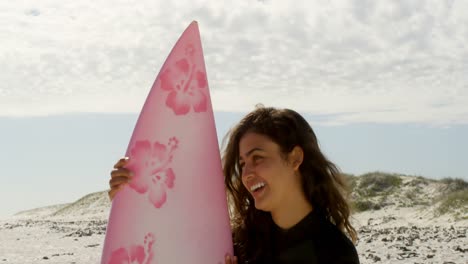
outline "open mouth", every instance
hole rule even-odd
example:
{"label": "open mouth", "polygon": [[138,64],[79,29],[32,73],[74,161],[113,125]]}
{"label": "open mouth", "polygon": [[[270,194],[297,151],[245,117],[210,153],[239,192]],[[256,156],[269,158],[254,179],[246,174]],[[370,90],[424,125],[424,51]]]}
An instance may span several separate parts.
{"label": "open mouth", "polygon": [[250,187],[251,194],[252,193],[257,193],[261,191],[265,186],[265,183],[261,182],[256,184],[255,184]]}

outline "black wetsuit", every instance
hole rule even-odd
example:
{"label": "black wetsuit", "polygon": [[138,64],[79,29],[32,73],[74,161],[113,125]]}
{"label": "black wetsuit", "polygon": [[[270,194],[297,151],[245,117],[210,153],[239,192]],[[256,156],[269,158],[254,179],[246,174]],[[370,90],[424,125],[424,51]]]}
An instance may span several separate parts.
{"label": "black wetsuit", "polygon": [[276,227],[273,233],[273,238],[271,242],[271,255],[253,262],[255,263],[296,264],[359,264],[359,258],[355,247],[351,241],[334,225],[327,220],[323,215],[318,212],[313,211],[297,224],[293,227],[287,230],[282,230]]}

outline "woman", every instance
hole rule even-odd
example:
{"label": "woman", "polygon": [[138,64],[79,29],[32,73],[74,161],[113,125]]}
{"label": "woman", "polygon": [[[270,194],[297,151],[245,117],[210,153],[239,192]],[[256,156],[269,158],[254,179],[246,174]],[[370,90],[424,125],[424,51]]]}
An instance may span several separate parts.
{"label": "woman", "polygon": [[[303,117],[293,110],[260,107],[247,115],[229,132],[229,139],[223,154],[223,168],[228,197],[232,206],[231,215],[233,226],[233,238],[236,257],[226,256],[226,263],[317,263],[350,264],[359,263],[357,252],[351,240],[356,241],[356,232],[349,222],[350,210],[345,198],[346,184],[335,165],[324,156],[320,149],[315,135],[311,127]],[[110,183],[111,189],[109,194],[111,200],[120,187],[127,182],[131,173],[125,168],[126,160],[122,159],[115,166]]]}

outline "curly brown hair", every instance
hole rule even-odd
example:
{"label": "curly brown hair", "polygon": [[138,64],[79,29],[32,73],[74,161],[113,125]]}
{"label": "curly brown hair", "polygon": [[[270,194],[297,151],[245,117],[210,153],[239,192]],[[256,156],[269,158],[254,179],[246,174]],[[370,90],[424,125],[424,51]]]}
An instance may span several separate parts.
{"label": "curly brown hair", "polygon": [[296,145],[302,148],[304,155],[303,163],[299,167],[303,189],[307,199],[315,210],[319,210],[329,221],[335,225],[353,241],[357,240],[357,235],[349,220],[350,214],[350,207],[346,199],[348,191],[346,181],[336,166],[326,158],[320,149],[316,136],[308,122],[298,113],[289,109],[280,109],[260,106],[242,119],[227,135],[228,143],[224,146],[223,159],[223,166],[233,228],[233,237],[236,254],[241,262],[254,260],[262,256],[266,256],[270,254],[268,247],[271,236],[271,231],[274,225],[270,213],[256,209],[253,198],[241,182],[242,169],[239,165],[239,142],[246,133],[252,132],[264,135],[279,145],[282,156],[286,157]]}

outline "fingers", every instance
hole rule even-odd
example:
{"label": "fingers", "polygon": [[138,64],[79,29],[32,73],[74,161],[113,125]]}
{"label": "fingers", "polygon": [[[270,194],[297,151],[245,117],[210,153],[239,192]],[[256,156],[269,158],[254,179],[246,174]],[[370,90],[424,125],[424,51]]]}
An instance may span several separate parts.
{"label": "fingers", "polygon": [[108,192],[109,198],[112,200],[115,196],[122,188],[124,186],[131,180],[132,176],[133,176],[131,171],[126,168],[123,167],[128,164],[130,158],[126,157],[121,159],[114,165],[114,170],[111,171],[111,178],[109,181],[110,190]]}
{"label": "fingers", "polygon": [[123,157],[125,158],[121,158],[114,166],[115,169],[121,168],[125,166],[129,161],[129,157]]}
{"label": "fingers", "polygon": [[117,177],[121,177],[130,178],[132,177],[132,172],[126,168],[117,168],[111,171],[111,177],[112,179]]}
{"label": "fingers", "polygon": [[116,194],[119,192],[123,185],[120,186],[115,188],[114,188],[108,191],[108,195],[111,201],[112,201]]}
{"label": "fingers", "polygon": [[110,188],[113,189],[120,186],[121,185],[127,184],[130,180],[128,177],[113,177],[109,182]]}
{"label": "fingers", "polygon": [[225,261],[226,264],[236,264],[238,263],[237,258],[236,256],[232,256],[232,257],[229,255],[227,255]]}
{"label": "fingers", "polygon": [[118,192],[127,184],[128,184],[128,179],[126,178],[116,178],[109,181],[111,188],[108,192],[108,193],[110,200],[114,200],[113,199]]}
{"label": "fingers", "polygon": [[112,189],[124,184],[127,184],[131,179],[133,175],[131,171],[125,168],[119,168],[112,171],[111,172],[111,178],[109,181],[110,188]]}

